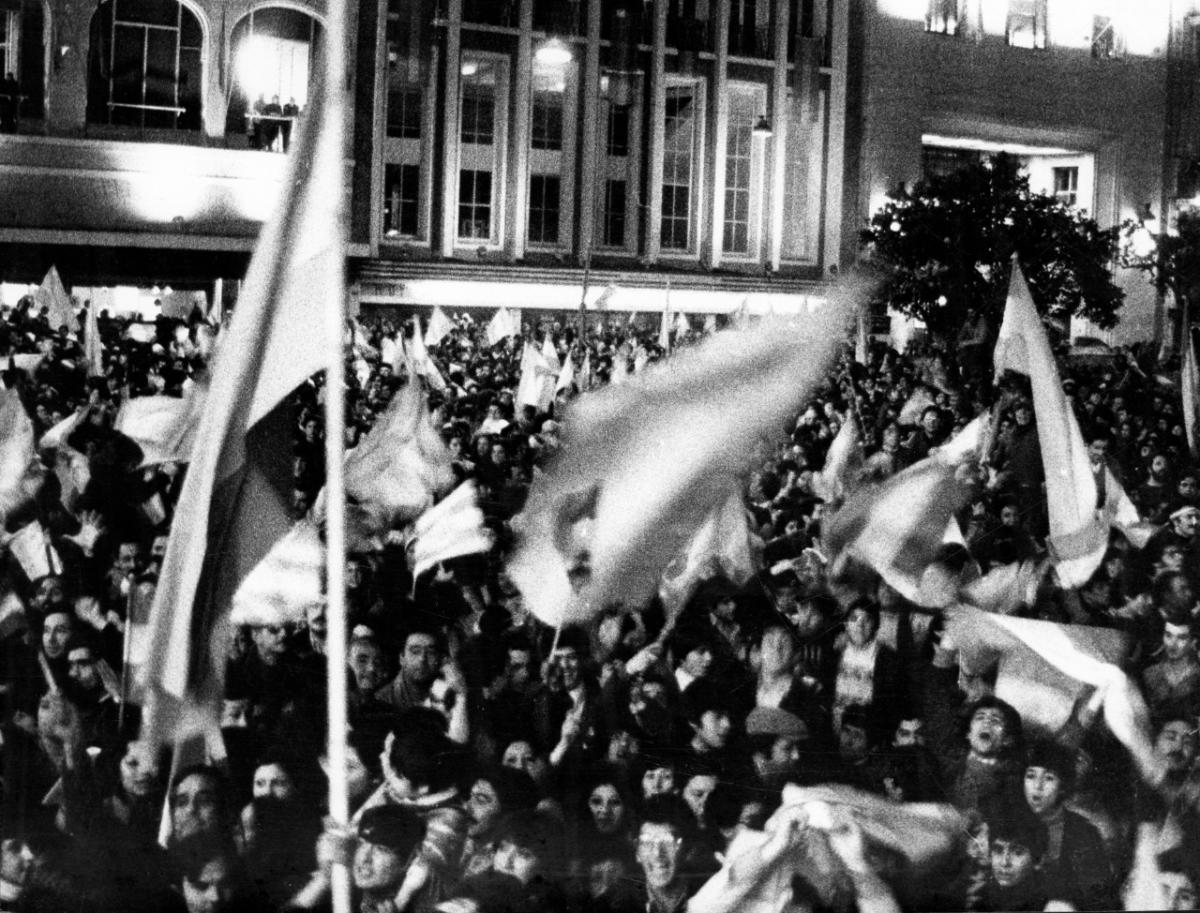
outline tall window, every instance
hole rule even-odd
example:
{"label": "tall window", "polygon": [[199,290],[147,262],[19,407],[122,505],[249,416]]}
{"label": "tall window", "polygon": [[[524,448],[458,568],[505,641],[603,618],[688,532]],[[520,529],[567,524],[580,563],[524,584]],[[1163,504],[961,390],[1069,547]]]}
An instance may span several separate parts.
{"label": "tall window", "polygon": [[541,244],[552,245],[557,243],[559,239],[560,202],[561,198],[560,179],[557,175],[539,175],[535,174],[530,176],[528,222],[528,236],[530,244]]}
{"label": "tall window", "polygon": [[622,179],[610,179],[605,182],[604,193],[602,244],[607,247],[624,247],[626,243],[627,198],[626,181]]}
{"label": "tall window", "polygon": [[387,110],[386,133],[388,137],[407,139],[421,139],[421,117],[422,94],[419,86],[410,86],[405,84],[395,89],[389,89],[387,100]]}
{"label": "tall window", "polygon": [[636,250],[638,221],[637,189],[640,178],[640,92],[631,84],[610,80],[603,88],[601,124],[604,131],[599,180],[595,192],[599,194],[598,216],[599,220],[598,242],[601,247],[628,252]]}
{"label": "tall window", "polygon": [[1071,207],[1075,207],[1078,201],[1079,167],[1054,167],[1053,171],[1054,193],[1055,198],[1065,205]]}
{"label": "tall window", "polygon": [[1047,17],[1046,0],[1010,0],[1006,28],[1006,37],[1009,45],[1026,48],[1045,48],[1047,44]]}
{"label": "tall window", "polygon": [[420,169],[418,165],[398,164],[385,164],[384,210],[384,235],[389,238],[414,237],[418,235],[420,219],[419,201]]}
{"label": "tall window", "polygon": [[538,150],[561,151],[563,146],[563,100],[561,92],[535,92],[532,109],[531,147]]}
{"label": "tall window", "polygon": [[758,240],[755,223],[758,212],[755,197],[756,169],[753,130],[757,115],[763,102],[762,93],[752,90],[734,89],[729,93],[730,103],[725,169],[725,203],[722,247],[725,253],[748,255],[752,253],[752,242]]}
{"label": "tall window", "polygon": [[196,16],[176,0],[105,0],[93,15],[89,73],[88,122],[158,128],[199,130],[201,125],[201,89],[202,31]]}
{"label": "tall window", "polygon": [[926,31],[949,35],[957,35],[959,24],[962,18],[961,0],[930,0],[926,16]]}
{"label": "tall window", "polygon": [[668,86],[665,101],[665,126],[660,236],[661,247],[665,250],[688,251],[692,248],[693,189],[698,128],[696,112],[697,102],[697,86]]}
{"label": "tall window", "polygon": [[[246,132],[252,146],[260,148],[273,145],[264,142],[275,129],[285,125],[289,135],[295,128],[295,120],[307,105],[311,75],[316,72],[322,29],[315,18],[299,11],[280,7],[265,7],[254,10],[237,22],[232,32],[229,55],[233,88],[229,101],[226,125],[227,134]],[[281,115],[290,119],[281,123],[278,119]]]}
{"label": "tall window", "polygon": [[460,173],[458,234],[460,239],[488,241],[491,235],[491,224],[492,174],[488,171],[462,169]]}
{"label": "tall window", "polygon": [[786,148],[784,204],[784,226],[781,251],[783,260],[798,263],[819,263],[824,188],[823,173],[824,164],[822,139],[824,132],[825,93],[821,92],[820,103],[814,106],[809,117],[805,117],[806,104],[798,93],[789,91],[788,102],[790,111]]}
{"label": "tall window", "polygon": [[608,108],[606,149],[609,156],[618,157],[626,157],[629,153],[630,117],[630,105],[611,104]]}
{"label": "tall window", "polygon": [[500,244],[501,205],[503,180],[504,117],[498,113],[498,107],[507,96],[507,62],[498,58],[473,54],[463,56],[461,67],[462,87],[459,114],[459,213],[457,234],[460,241],[493,246]]}
{"label": "tall window", "polygon": [[[17,117],[42,117],[44,88],[44,63],[45,49],[43,33],[43,10],[41,0],[0,0],[0,79],[11,74],[17,81],[19,90],[16,94],[24,98],[0,100],[6,111],[13,111],[13,127]],[[19,105],[19,110],[7,107]]]}

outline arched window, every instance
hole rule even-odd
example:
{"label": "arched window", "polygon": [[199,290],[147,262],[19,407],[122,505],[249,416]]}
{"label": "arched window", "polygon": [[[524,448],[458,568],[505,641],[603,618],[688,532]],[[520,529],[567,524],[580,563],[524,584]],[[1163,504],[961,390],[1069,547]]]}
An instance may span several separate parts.
{"label": "arched window", "polygon": [[0,80],[0,130],[16,130],[19,119],[43,117],[43,109],[46,61],[44,40],[45,18],[42,0],[0,0]]}
{"label": "arched window", "polygon": [[322,37],[322,28],[315,18],[301,11],[279,7],[266,7],[253,11],[238,22],[231,35],[232,84],[226,126],[226,133],[246,132],[253,146],[261,148],[283,148],[291,131],[292,121],[307,105],[311,79],[318,69],[317,58]]}
{"label": "arched window", "polygon": [[92,18],[87,122],[152,128],[199,130],[201,126],[203,35],[199,20],[188,8],[174,0],[103,0]]}

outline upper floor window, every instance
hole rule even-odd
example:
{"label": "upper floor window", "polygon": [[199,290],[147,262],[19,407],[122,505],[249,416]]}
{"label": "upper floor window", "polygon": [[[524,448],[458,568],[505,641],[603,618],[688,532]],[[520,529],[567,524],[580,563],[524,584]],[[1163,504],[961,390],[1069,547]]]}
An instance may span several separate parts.
{"label": "upper floor window", "polygon": [[1107,14],[1096,13],[1093,17],[1092,44],[1092,56],[1099,59],[1121,57],[1124,51],[1123,42],[1117,28],[1117,18],[1110,10]]}
{"label": "upper floor window", "polygon": [[1006,25],[1006,40],[1010,46],[1025,48],[1045,48],[1047,44],[1047,15],[1046,0],[1009,0],[1009,6]]}
{"label": "upper floor window", "polygon": [[700,132],[697,113],[699,90],[697,85],[670,86],[666,89],[660,237],[661,249],[686,252],[693,249],[693,224],[695,212],[695,194],[697,150],[696,146]]}
{"label": "upper floor window", "polygon": [[45,45],[43,35],[44,14],[41,0],[0,0],[0,78],[4,79],[0,87],[0,132],[10,132],[17,129],[18,120],[23,117],[41,117],[44,97]]}
{"label": "upper floor window", "polygon": [[202,63],[202,33],[199,21],[189,9],[174,0],[104,0],[93,15],[89,66],[87,122],[153,128],[199,130],[201,125]]}
{"label": "upper floor window", "polygon": [[930,0],[926,15],[926,30],[937,34],[955,35],[963,18],[962,0]]}
{"label": "upper floor window", "polygon": [[504,153],[506,118],[502,100],[508,97],[507,61],[482,54],[464,55],[461,63],[462,85],[459,110],[458,201],[457,240],[493,248],[501,244],[501,236],[505,158]]}
{"label": "upper floor window", "polygon": [[607,155],[612,156],[623,157],[629,155],[630,113],[630,107],[626,105],[619,105],[614,103],[608,106],[607,125]]}
{"label": "upper floor window", "polygon": [[755,141],[753,129],[759,113],[765,108],[765,92],[757,87],[734,87],[729,90],[729,111],[725,165],[723,252],[734,255],[753,256],[756,251],[759,235],[762,155],[761,144]]}
{"label": "upper floor window", "polygon": [[492,86],[480,83],[464,83],[462,94],[461,142],[476,145],[492,145],[494,140],[495,126],[494,116],[495,104],[495,93]]}
{"label": "upper floor window", "polygon": [[563,97],[561,92],[534,92],[532,111],[531,148],[561,152],[563,145]]}
{"label": "upper floor window", "polygon": [[1079,179],[1079,167],[1073,166],[1069,167],[1053,167],[1054,197],[1068,207],[1075,207],[1078,201]]}

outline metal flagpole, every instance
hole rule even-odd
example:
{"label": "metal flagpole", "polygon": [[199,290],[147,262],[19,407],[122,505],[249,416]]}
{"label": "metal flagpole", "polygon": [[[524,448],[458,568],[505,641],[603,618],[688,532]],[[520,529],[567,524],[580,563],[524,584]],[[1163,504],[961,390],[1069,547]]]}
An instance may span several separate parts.
{"label": "metal flagpole", "polygon": [[[322,127],[336,138],[337,157],[324,160],[334,174],[328,175],[334,208],[334,246],[337,253],[335,292],[328,304],[325,321],[328,352],[325,395],[326,450],[327,632],[328,703],[329,813],[335,826],[345,828],[349,821],[349,802],[346,773],[347,698],[345,576],[344,415],[345,389],[343,342],[345,321],[345,259],[347,214],[343,189],[343,166],[346,142],[346,103],[348,68],[348,3],[335,0],[327,6],[327,33],[323,89],[326,95],[328,124]],[[334,862],[331,873],[333,913],[351,913],[350,871],[346,862]]]}

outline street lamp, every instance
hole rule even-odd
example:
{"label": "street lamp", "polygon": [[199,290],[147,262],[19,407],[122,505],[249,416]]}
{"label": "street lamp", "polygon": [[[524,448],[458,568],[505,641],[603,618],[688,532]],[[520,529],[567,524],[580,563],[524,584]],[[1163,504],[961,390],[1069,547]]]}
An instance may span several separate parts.
{"label": "street lamp", "polygon": [[541,44],[535,53],[535,58],[538,64],[547,67],[562,67],[568,65],[573,59],[573,54],[565,42],[558,38],[550,38]]}
{"label": "street lamp", "polygon": [[757,120],[752,129],[752,133],[754,137],[763,139],[768,138],[773,134],[772,126],[766,115],[762,114]]}

